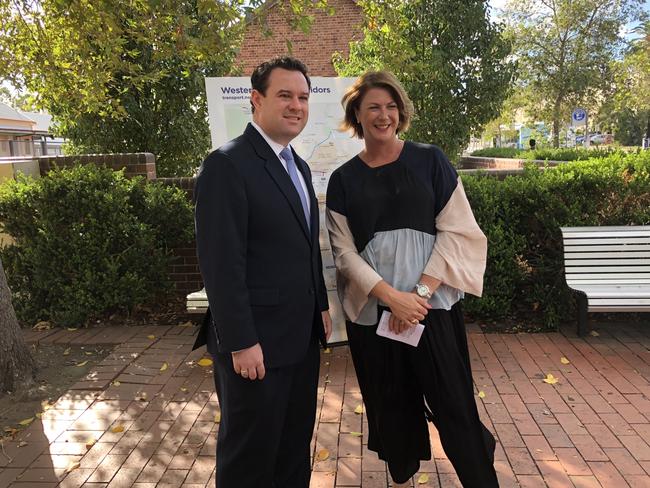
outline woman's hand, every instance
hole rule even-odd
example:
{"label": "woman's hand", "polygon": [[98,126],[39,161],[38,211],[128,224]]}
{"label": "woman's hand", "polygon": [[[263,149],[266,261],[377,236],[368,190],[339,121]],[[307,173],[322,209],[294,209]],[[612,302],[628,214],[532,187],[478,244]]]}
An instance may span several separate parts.
{"label": "woman's hand", "polygon": [[404,292],[393,289],[385,301],[392,313],[389,323],[390,330],[398,334],[402,332],[407,328],[416,324],[423,320],[431,306],[426,299],[412,292]]}

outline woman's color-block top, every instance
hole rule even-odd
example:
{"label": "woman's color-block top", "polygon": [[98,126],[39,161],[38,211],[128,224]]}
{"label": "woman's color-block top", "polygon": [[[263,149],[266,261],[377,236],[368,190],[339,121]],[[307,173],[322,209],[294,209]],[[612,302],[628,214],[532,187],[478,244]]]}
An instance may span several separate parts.
{"label": "woman's color-block top", "polygon": [[377,322],[377,299],[368,295],[373,287],[382,279],[398,290],[411,292],[423,273],[443,281],[430,300],[433,308],[449,310],[466,292],[481,296],[488,243],[475,220],[458,175],[439,147],[406,141],[397,161],[375,168],[368,167],[358,155],[342,165],[331,176],[327,192],[327,222],[337,273],[338,294],[348,319],[358,324],[371,325]]}

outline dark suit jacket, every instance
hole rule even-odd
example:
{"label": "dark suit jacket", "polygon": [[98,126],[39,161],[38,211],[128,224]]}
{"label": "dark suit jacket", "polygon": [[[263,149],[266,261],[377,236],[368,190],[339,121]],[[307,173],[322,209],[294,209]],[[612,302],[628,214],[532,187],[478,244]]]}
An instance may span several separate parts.
{"label": "dark suit jacket", "polygon": [[311,232],[307,227],[299,197],[287,172],[274,152],[255,128],[249,124],[242,135],[210,154],[203,163],[196,180],[195,195],[196,207],[195,214],[197,247],[200,267],[208,297],[209,309],[194,347],[206,344],[206,337],[211,326],[216,334],[218,352],[224,353],[243,349],[260,342],[266,367],[279,367],[297,363],[304,357],[313,330],[324,344],[324,331],[320,312],[328,309],[327,295],[322,273],[322,264],[318,237],[319,229],[318,205],[311,182],[311,173],[306,163],[294,152],[295,162],[307,185],[311,202]]}

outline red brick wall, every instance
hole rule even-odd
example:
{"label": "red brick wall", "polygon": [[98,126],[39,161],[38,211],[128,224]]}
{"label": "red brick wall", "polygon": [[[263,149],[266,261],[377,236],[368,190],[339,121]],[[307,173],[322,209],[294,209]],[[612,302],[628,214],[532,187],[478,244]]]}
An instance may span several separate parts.
{"label": "red brick wall", "polygon": [[329,0],[329,4],[336,10],[332,16],[321,10],[313,10],[314,20],[311,30],[307,36],[298,30],[293,31],[283,16],[278,2],[274,2],[269,8],[267,22],[273,34],[270,38],[263,35],[259,25],[252,23],[248,27],[237,62],[243,69],[243,75],[248,76],[257,65],[273,57],[289,53],[286,40],[290,40],[292,44],[292,54],[307,64],[310,76],[337,76],[331,61],[333,52],[340,51],[347,57],[349,51],[349,41],[358,39],[361,35],[362,11],[354,0]]}

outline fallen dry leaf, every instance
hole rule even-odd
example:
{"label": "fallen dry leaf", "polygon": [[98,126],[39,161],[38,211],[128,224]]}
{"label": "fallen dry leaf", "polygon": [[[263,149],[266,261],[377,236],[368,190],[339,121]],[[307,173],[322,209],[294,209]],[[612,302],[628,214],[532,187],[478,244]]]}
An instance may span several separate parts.
{"label": "fallen dry leaf", "polygon": [[181,387],[180,390],[182,392],[186,392],[189,390],[185,387]]}
{"label": "fallen dry leaf", "polygon": [[218,412],[215,414],[214,421],[216,423],[220,423],[221,419],[221,414],[222,413]]}
{"label": "fallen dry leaf", "polygon": [[123,425],[122,424],[118,424],[110,429],[112,433],[119,433],[124,431],[125,429]]}
{"label": "fallen dry leaf", "polygon": [[212,365],[213,363],[214,362],[210,359],[206,358],[202,358],[196,363],[200,366],[204,367],[208,367]]}
{"label": "fallen dry leaf", "polygon": [[88,362],[88,360],[87,360],[85,361],[84,361],[75,365],[78,367],[81,367],[86,365]]}
{"label": "fallen dry leaf", "polygon": [[561,357],[560,360],[561,363],[566,365],[571,363],[570,362],[566,357]]}
{"label": "fallen dry leaf", "polygon": [[79,328],[69,327],[67,328],[65,328],[69,331],[77,331],[78,329]]}
{"label": "fallen dry leaf", "polygon": [[167,370],[168,368],[168,363],[166,362],[164,362],[160,368],[160,370],[161,372]]}
{"label": "fallen dry leaf", "polygon": [[62,354],[65,356],[69,355],[70,353],[71,348],[67,348]]}
{"label": "fallen dry leaf", "polygon": [[189,321],[182,323],[178,324],[179,327],[192,327],[194,324],[190,321]]}
{"label": "fallen dry leaf", "polygon": [[28,444],[25,440],[19,442],[18,447],[24,447],[28,445]]}
{"label": "fallen dry leaf", "polygon": [[417,479],[417,483],[420,484],[425,484],[429,481],[429,477],[428,474],[421,474]]}
{"label": "fallen dry leaf", "polygon": [[70,472],[79,468],[80,468],[80,462],[78,461],[74,462],[71,462],[64,472],[69,473],[71,473]]}
{"label": "fallen dry leaf", "polygon": [[548,373],[546,377],[542,380],[546,383],[552,385],[557,383],[558,381],[558,379],[554,377],[551,373]]}
{"label": "fallen dry leaf", "polygon": [[483,391],[479,391],[478,394],[479,398],[485,398],[486,395],[485,394]]}
{"label": "fallen dry leaf", "polygon": [[37,323],[33,326],[34,331],[35,330],[40,330],[38,331],[45,330],[49,330],[53,327],[51,323],[46,321],[41,321]]}
{"label": "fallen dry leaf", "polygon": [[87,449],[91,449],[95,444],[96,443],[96,439],[92,438],[89,438],[86,442],[85,446],[86,446]]}
{"label": "fallen dry leaf", "polygon": [[328,459],[330,455],[329,450],[324,448],[317,452],[316,459],[318,461],[324,461]]}
{"label": "fallen dry leaf", "polygon": [[597,331],[593,330],[591,332],[590,330],[590,335],[594,337],[598,337],[599,335],[599,333]]}
{"label": "fallen dry leaf", "polygon": [[357,437],[361,437],[362,435],[362,433],[360,432],[359,432],[354,431],[350,432],[350,435]]}
{"label": "fallen dry leaf", "polygon": [[31,417],[20,421],[19,424],[19,425],[24,426],[26,426],[30,424],[34,421],[35,417]]}
{"label": "fallen dry leaf", "polygon": [[43,414],[41,411],[40,413],[36,413],[35,416],[36,418],[41,419],[42,419]]}
{"label": "fallen dry leaf", "polygon": [[89,356],[93,355],[93,352],[87,351],[86,350],[85,355]]}
{"label": "fallen dry leaf", "polygon": [[363,412],[363,405],[361,404],[357,406],[354,411],[357,414],[362,414]]}
{"label": "fallen dry leaf", "polygon": [[329,347],[323,350],[324,354],[329,354],[331,353],[331,349]]}
{"label": "fallen dry leaf", "polygon": [[148,335],[147,338],[151,340],[155,339],[155,335]]}
{"label": "fallen dry leaf", "polygon": [[112,385],[116,386],[120,386],[121,384],[121,382],[116,380],[112,382]]}

